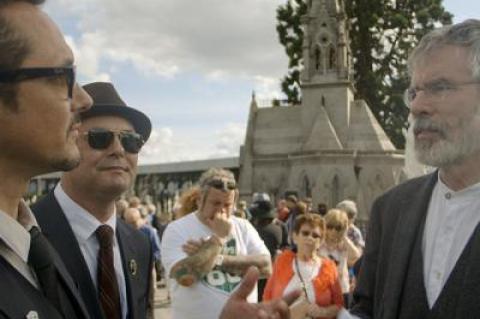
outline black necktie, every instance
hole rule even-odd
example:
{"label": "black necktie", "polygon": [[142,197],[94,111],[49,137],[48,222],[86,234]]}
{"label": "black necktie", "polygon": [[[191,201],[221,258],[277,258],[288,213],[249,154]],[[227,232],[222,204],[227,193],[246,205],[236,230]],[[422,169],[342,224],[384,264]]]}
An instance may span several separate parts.
{"label": "black necktie", "polygon": [[31,239],[28,261],[29,265],[31,265],[34,270],[42,290],[45,296],[60,313],[62,313],[62,308],[59,293],[59,284],[55,266],[53,261],[52,248],[47,240],[37,227],[32,227],[30,231]]}
{"label": "black necktie", "polygon": [[113,229],[107,225],[101,225],[96,229],[96,234],[100,247],[98,257],[97,282],[98,286],[100,303],[104,312],[105,318],[112,319],[121,319],[121,311],[119,291],[114,265],[113,250]]}

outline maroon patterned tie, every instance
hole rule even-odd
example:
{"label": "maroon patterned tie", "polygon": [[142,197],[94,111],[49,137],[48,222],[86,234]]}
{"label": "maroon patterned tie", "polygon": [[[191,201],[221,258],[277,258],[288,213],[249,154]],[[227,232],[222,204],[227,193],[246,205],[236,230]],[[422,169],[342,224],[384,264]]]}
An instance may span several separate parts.
{"label": "maroon patterned tie", "polygon": [[114,265],[113,250],[113,229],[107,225],[100,225],[95,232],[100,246],[98,258],[97,281],[100,301],[105,317],[109,319],[121,319],[121,311],[119,291]]}

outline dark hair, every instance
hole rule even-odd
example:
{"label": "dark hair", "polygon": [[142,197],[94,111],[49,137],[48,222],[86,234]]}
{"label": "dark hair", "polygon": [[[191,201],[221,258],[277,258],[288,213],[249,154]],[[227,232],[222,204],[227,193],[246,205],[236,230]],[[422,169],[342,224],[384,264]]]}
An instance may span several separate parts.
{"label": "dark hair", "polygon": [[[45,2],[45,0],[0,0],[0,70],[12,69],[17,68],[21,65],[25,58],[31,50],[30,44],[24,35],[21,34],[12,23],[2,12],[5,7],[14,3],[22,2],[29,3],[33,5],[39,5]],[[15,106],[16,102],[16,84],[4,83],[6,84],[0,84],[0,99],[7,105]]]}
{"label": "dark hair", "polygon": [[293,229],[296,234],[298,234],[301,228],[304,224],[308,224],[312,227],[319,227],[321,231],[322,237],[324,236],[325,232],[326,225],[324,220],[321,216],[314,214],[308,213],[298,216],[295,220],[294,229]]}

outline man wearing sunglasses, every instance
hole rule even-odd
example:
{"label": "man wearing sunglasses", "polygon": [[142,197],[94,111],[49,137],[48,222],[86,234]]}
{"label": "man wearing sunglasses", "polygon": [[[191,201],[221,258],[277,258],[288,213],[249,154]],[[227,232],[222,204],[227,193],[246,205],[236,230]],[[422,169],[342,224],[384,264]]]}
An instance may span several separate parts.
{"label": "man wearing sunglasses", "polygon": [[80,150],[81,158],[80,164],[74,169],[63,174],[60,182],[53,191],[32,207],[39,223],[49,240],[57,250],[77,284],[91,318],[118,319],[132,318],[141,319],[146,318],[150,301],[149,291],[152,269],[152,251],[147,238],[115,216],[115,202],[133,183],[136,175],[138,154],[151,132],[151,123],[148,117],[139,111],[126,105],[120,97],[111,83],[96,82],[83,86],[93,99],[93,108],[81,114],[82,122],[79,132],[78,146]]}
{"label": "man wearing sunglasses", "polygon": [[87,313],[72,279],[58,255],[42,234],[33,215],[22,199],[30,179],[34,176],[54,171],[71,169],[77,165],[80,159],[79,152],[76,142],[79,135],[79,113],[90,109],[92,101],[83,89],[76,84],[73,62],[73,54],[57,26],[39,7],[41,0],[19,1],[0,0],[0,216],[0,318],[88,318]]}
{"label": "man wearing sunglasses", "polygon": [[[212,168],[201,175],[199,182],[200,195],[198,201],[198,210],[169,224],[164,233],[162,241],[162,262],[166,270],[166,274],[171,278],[169,286],[172,300],[172,318],[185,319],[207,319],[218,318],[223,307],[238,285],[250,266],[257,266],[262,276],[269,276],[271,272],[271,263],[269,251],[249,221],[232,215],[238,195],[238,191],[233,174],[228,170]],[[257,302],[257,289],[249,294],[248,302]]]}

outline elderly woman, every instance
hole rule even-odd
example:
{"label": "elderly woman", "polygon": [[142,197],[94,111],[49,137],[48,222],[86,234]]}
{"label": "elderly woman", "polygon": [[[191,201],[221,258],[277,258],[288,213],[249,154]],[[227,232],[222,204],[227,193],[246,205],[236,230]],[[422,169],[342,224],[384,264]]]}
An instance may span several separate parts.
{"label": "elderly woman", "polygon": [[263,296],[263,301],[281,297],[296,289],[302,289],[303,295],[291,308],[292,319],[315,318],[334,318],[343,304],[342,292],[338,280],[336,265],[328,259],[319,257],[317,253],[325,233],[325,223],[321,216],[310,214],[300,215],[296,220],[293,231],[293,241],[296,245],[298,251],[287,250],[277,257],[273,267],[273,274],[268,280]]}
{"label": "elderly woman", "polygon": [[348,267],[350,267],[361,257],[361,250],[347,237],[347,232],[349,221],[347,214],[343,211],[338,209],[332,209],[325,215],[326,229],[326,234],[324,243],[320,246],[319,253],[321,256],[328,257],[336,263],[343,295],[344,293],[345,302],[348,301],[348,297],[350,290],[349,276]]}

